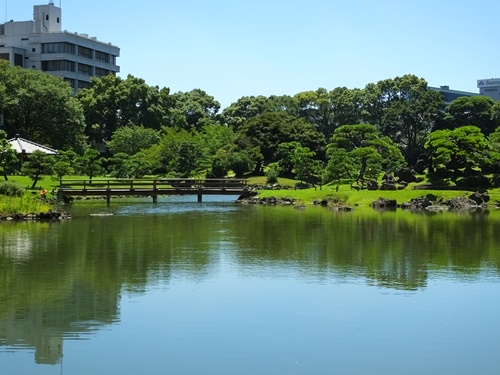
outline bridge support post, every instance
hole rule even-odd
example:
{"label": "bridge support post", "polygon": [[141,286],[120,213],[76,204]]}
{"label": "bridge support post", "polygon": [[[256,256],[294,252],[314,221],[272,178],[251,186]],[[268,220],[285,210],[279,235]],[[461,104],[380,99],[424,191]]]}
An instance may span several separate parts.
{"label": "bridge support post", "polygon": [[159,197],[156,195],[152,195],[153,203],[157,203],[157,198]]}
{"label": "bridge support post", "polygon": [[108,191],[106,195],[107,206],[108,205],[110,205],[111,195],[112,194]]}
{"label": "bridge support post", "polygon": [[201,203],[202,201],[202,194],[200,193],[197,195],[197,199],[198,203]]}

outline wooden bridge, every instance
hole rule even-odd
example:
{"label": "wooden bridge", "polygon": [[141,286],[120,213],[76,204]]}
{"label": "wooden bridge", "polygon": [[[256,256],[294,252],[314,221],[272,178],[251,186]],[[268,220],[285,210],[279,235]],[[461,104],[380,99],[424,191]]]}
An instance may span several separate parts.
{"label": "wooden bridge", "polygon": [[157,197],[163,195],[198,195],[198,202],[202,202],[202,195],[229,195],[248,196],[252,195],[252,191],[248,186],[246,179],[238,179],[234,178],[226,179],[168,179],[96,179],[88,180],[66,179],[61,179],[58,194],[63,197],[100,196],[105,196],[109,204],[111,197],[133,196],[136,197],[152,197],[153,202],[157,202]]}

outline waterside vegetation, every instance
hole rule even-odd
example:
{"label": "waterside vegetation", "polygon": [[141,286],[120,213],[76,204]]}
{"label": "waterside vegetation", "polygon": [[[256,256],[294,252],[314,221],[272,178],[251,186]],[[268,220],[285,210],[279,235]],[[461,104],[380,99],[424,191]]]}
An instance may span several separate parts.
{"label": "waterside vegetation", "polygon": [[[438,189],[434,196],[461,196],[472,190],[489,191],[492,203],[497,201],[496,190],[500,188],[500,102],[484,96],[462,97],[445,106],[443,95],[429,87],[424,79],[410,74],[367,84],[363,89],[335,88],[331,90],[320,88],[291,95],[242,97],[223,110],[218,101],[201,89],[172,93],[170,89],[147,85],[145,81],[132,75],[122,78],[111,75],[92,79],[90,88],[79,90],[75,96],[67,82],[43,72],[11,66],[6,61],[0,61],[0,111],[3,121],[0,133],[0,166],[4,179],[18,183],[29,198],[19,201],[18,205],[49,203],[60,179],[75,175],[94,180],[101,178],[135,179],[144,177],[189,178],[249,178],[251,185],[266,186],[258,192],[263,197],[270,195],[294,197],[305,204],[322,199],[353,205],[368,205],[380,196],[395,197],[399,203]],[[47,155],[40,151],[17,155],[7,140],[15,135],[57,150],[57,155]],[[0,191],[4,206],[13,207],[15,200]],[[428,183],[426,193],[411,190],[416,184]],[[276,184],[293,187],[282,191],[276,191]]]}

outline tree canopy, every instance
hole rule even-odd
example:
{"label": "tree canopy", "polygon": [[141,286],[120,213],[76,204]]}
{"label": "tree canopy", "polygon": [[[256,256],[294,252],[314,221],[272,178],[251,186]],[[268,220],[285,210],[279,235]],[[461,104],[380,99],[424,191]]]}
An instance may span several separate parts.
{"label": "tree canopy", "polygon": [[108,75],[101,78],[92,78],[90,88],[80,90],[77,96],[84,109],[86,124],[86,133],[90,138],[91,143],[100,144],[110,140],[115,131],[121,127],[130,125],[143,126],[159,130],[166,123],[169,109],[173,105],[168,88],[160,89],[156,86],[150,86],[142,79],[129,75],[125,79],[112,75]]}
{"label": "tree canopy", "polygon": [[496,111],[495,102],[489,97],[481,95],[482,96],[460,97],[453,101],[446,107],[444,119],[447,128],[452,129],[469,125],[477,126],[482,132],[486,136],[493,132],[500,124],[500,116],[496,117]]}
{"label": "tree canopy", "polygon": [[32,141],[49,146],[56,149],[69,149],[82,150],[85,144],[84,133],[85,125],[82,107],[78,100],[72,94],[72,90],[68,83],[64,82],[62,78],[47,74],[41,71],[10,66],[8,62],[1,60],[0,65],[0,111],[3,115],[4,121],[4,128],[10,138],[17,134]]}
{"label": "tree canopy", "polygon": [[423,147],[427,139],[428,134],[432,131],[444,105],[443,99],[440,93],[429,89],[425,80],[412,75],[403,75],[405,76],[380,81],[375,84],[368,84],[365,89],[364,114],[365,121],[375,125],[383,135],[387,136],[399,146],[407,162],[412,165],[416,160],[417,156],[423,151]]}
{"label": "tree canopy", "polygon": [[[368,124],[357,124],[355,125],[345,125],[336,129],[328,146],[328,151],[329,165],[327,166],[332,176],[337,175],[343,175],[344,171],[348,176],[350,171],[357,170],[357,181],[363,181],[367,173],[371,179],[375,177],[382,171],[392,171],[404,165],[404,159],[400,151],[397,146],[389,137],[380,135],[375,126]],[[340,155],[347,160],[343,164],[337,164]],[[350,166],[346,168],[346,163]]]}
{"label": "tree canopy", "polygon": [[457,175],[461,168],[482,166],[490,157],[491,146],[479,127],[473,126],[463,126],[452,130],[450,129],[438,130],[431,133],[425,147],[430,153],[434,166],[444,165],[448,168],[454,170]]}
{"label": "tree canopy", "polygon": [[150,128],[146,128],[143,126],[132,125],[121,127],[114,132],[110,140],[106,144],[109,150],[113,154],[120,153],[124,153],[130,156],[135,154],[141,150],[149,148],[156,143],[158,143],[161,137],[159,131]]}
{"label": "tree canopy", "polygon": [[266,112],[261,115],[249,119],[241,126],[238,132],[238,141],[242,148],[247,149],[256,148],[258,152],[256,167],[256,171],[260,171],[262,166],[276,161],[276,153],[280,143],[291,142],[295,141],[315,152],[322,152],[325,144],[324,136],[316,130],[314,126],[302,119],[289,115],[284,112]]}

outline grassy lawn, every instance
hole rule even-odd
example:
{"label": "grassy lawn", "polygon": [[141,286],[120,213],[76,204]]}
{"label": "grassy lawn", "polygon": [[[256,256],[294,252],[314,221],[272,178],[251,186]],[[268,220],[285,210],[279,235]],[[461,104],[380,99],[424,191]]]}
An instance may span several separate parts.
{"label": "grassy lawn", "polygon": [[[270,197],[283,198],[292,198],[304,204],[311,204],[316,200],[330,199],[340,203],[355,206],[368,206],[380,197],[396,200],[398,204],[409,201],[414,198],[432,194],[444,200],[460,196],[469,196],[471,191],[433,190],[413,190],[414,184],[410,184],[406,189],[395,191],[381,191],[357,190],[351,189],[351,185],[346,183],[325,185],[321,187],[294,190],[297,180],[279,177],[278,185],[289,188],[281,190],[260,190],[257,195],[262,198]],[[35,188],[31,189],[32,181],[26,176],[9,176],[9,180],[27,189],[28,194],[21,198],[9,198],[0,196],[0,213],[15,213],[46,212],[52,207],[38,199],[41,189],[47,190],[47,198],[52,197],[52,192],[56,191],[59,185],[59,181],[49,176],[42,177]],[[500,204],[500,189],[491,189],[489,192],[491,204]],[[266,176],[256,176],[248,178],[250,185],[266,185]],[[64,179],[89,179],[85,176],[69,176]],[[96,177],[93,181],[107,180],[109,177]]]}
{"label": "grassy lawn", "polygon": [[[337,183],[320,187],[297,190],[263,190],[259,191],[258,196],[262,198],[270,197],[283,198],[293,198],[305,204],[311,204],[314,200],[331,199],[349,205],[370,206],[372,202],[381,197],[389,199],[395,199],[398,204],[405,202],[409,202],[411,199],[432,194],[445,200],[460,196],[468,196],[472,193],[471,191],[449,190],[413,190],[414,184],[410,184],[406,189],[393,191],[369,190],[352,190],[350,184],[339,184],[337,189]],[[500,203],[500,189],[492,189],[488,191],[491,199],[490,204]],[[283,185],[295,186],[296,181],[278,178],[278,184]],[[250,177],[250,184],[254,184],[254,179]]]}

